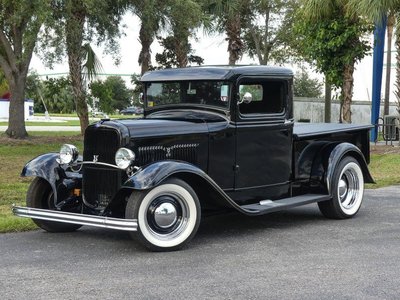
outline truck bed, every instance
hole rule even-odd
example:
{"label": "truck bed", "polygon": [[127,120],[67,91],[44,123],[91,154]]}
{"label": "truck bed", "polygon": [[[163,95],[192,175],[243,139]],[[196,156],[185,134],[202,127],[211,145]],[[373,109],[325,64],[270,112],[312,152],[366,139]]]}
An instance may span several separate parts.
{"label": "truck bed", "polygon": [[373,125],[346,124],[334,123],[294,123],[293,136],[295,140],[302,140],[312,138],[317,138],[321,136],[331,135],[331,134],[360,131],[367,131],[374,127]]}

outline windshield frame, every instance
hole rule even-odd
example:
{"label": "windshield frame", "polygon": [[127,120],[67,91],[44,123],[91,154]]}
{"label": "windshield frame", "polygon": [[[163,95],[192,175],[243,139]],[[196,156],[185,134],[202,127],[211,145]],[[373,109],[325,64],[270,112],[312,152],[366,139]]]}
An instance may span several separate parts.
{"label": "windshield frame", "polygon": [[[232,99],[233,92],[232,94],[233,83],[228,80],[209,80],[206,79],[202,80],[187,80],[155,81],[143,82],[143,102],[145,110],[152,111],[165,109],[178,108],[185,108],[196,107],[196,108],[200,107],[207,108],[215,110],[229,111]],[[205,82],[220,82],[225,85],[228,85],[227,94],[228,92],[226,104],[225,106],[219,105],[210,104],[192,103],[187,103],[179,102],[181,103],[163,104],[153,106],[149,106],[147,92],[148,94],[148,87],[150,84],[161,83],[159,84],[168,83],[182,83]]]}

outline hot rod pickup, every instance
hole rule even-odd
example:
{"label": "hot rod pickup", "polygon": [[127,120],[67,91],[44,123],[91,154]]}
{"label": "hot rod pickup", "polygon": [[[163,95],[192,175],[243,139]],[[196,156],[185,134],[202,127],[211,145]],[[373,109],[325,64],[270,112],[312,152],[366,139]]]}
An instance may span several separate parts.
{"label": "hot rod pickup", "polygon": [[32,218],[39,227],[49,232],[72,231],[83,225],[88,225],[127,231],[150,250],[159,251],[177,250],[187,244],[196,234],[202,215],[210,211],[232,209],[249,216],[256,216],[316,202],[322,214],[329,218],[343,219],[355,216],[363,200],[364,182],[373,182],[367,166],[369,162],[369,126],[346,124],[296,124],[293,119],[293,72],[285,68],[258,66],[218,66],[160,70],[146,73],[141,78],[145,108],[143,118],[114,120],[104,119],[87,127],[84,137],[83,157],[79,155],[77,148],[69,144],[62,145],[59,153],[44,154],[26,163],[21,176],[35,176],[27,193],[27,207],[12,207],[16,215]]}

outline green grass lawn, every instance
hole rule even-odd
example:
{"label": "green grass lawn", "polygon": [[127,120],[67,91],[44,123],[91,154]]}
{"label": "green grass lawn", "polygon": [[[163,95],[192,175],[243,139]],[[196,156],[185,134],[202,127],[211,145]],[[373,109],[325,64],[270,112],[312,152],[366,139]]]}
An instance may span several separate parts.
{"label": "green grass lawn", "polygon": [[20,175],[22,169],[26,162],[41,154],[49,152],[58,152],[62,143],[68,143],[76,145],[82,151],[83,148],[82,137],[75,132],[29,132],[30,138],[26,140],[12,140],[0,135],[0,232],[22,231],[37,228],[30,219],[16,217],[11,214],[11,208],[12,204],[21,205],[25,205],[25,198],[27,190],[32,178],[21,178]]}
{"label": "green grass lawn", "polygon": [[[30,132],[30,138],[26,140],[12,140],[0,135],[0,232],[6,232],[30,230],[37,228],[30,219],[12,216],[11,209],[12,204],[25,205],[26,192],[32,179],[30,178],[21,178],[20,173],[25,163],[38,155],[49,152],[58,152],[60,147],[64,143],[68,143],[76,145],[82,154],[83,146],[82,137],[75,132]],[[400,184],[400,151],[392,152],[393,147],[386,147],[384,151],[373,149],[371,157],[370,170],[377,184],[373,185],[367,185],[367,188],[376,188],[396,184]]]}

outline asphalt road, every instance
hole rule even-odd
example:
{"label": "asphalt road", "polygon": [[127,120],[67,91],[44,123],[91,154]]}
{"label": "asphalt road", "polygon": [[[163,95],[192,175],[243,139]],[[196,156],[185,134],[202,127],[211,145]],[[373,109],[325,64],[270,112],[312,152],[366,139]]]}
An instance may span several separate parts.
{"label": "asphalt road", "polygon": [[32,232],[0,235],[0,290],[2,299],[212,299],[400,299],[400,186],[367,191],[363,206],[355,218],[342,221],[329,220],[322,217],[314,204],[278,213],[252,218],[233,213],[228,215],[210,217],[203,221],[198,233],[188,248],[178,252],[164,253],[151,253],[132,242],[126,233],[85,227],[74,233],[60,234],[51,234],[40,230]]}

